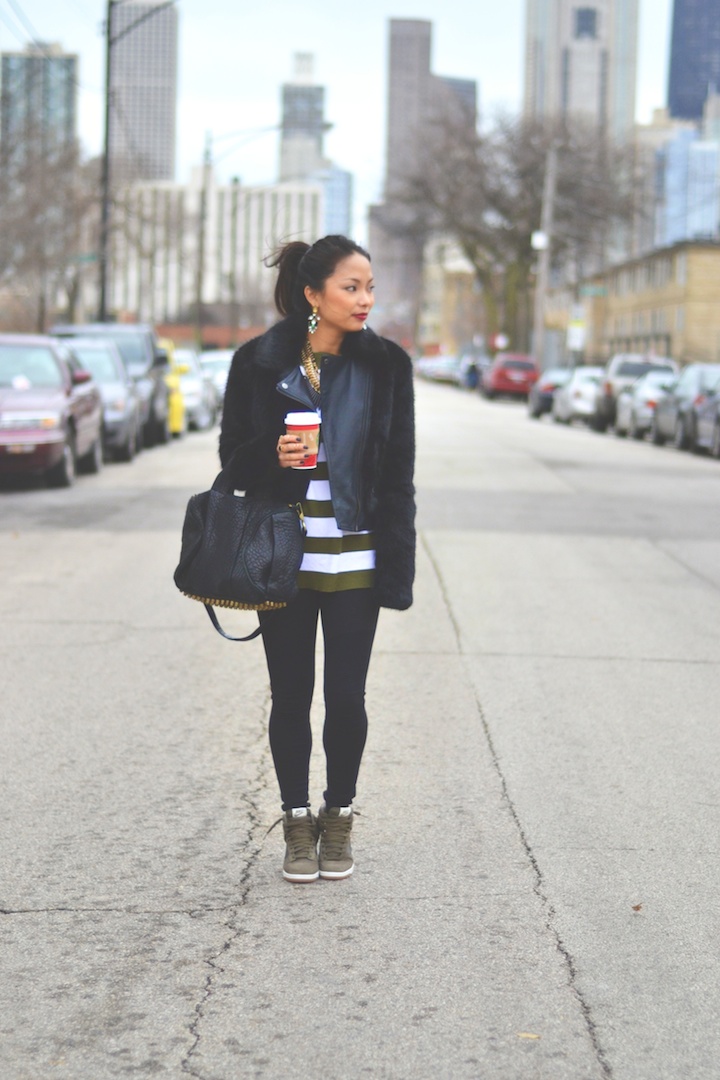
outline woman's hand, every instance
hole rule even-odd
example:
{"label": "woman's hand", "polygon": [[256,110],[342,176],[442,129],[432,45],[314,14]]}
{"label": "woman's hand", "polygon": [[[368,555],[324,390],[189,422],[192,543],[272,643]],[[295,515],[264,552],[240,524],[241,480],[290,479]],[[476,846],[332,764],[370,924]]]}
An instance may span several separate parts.
{"label": "woman's hand", "polygon": [[305,460],[308,456],[308,448],[303,442],[301,436],[289,435],[282,435],[279,440],[277,446],[277,452],[279,465],[283,468],[287,468],[295,466],[302,465]]}

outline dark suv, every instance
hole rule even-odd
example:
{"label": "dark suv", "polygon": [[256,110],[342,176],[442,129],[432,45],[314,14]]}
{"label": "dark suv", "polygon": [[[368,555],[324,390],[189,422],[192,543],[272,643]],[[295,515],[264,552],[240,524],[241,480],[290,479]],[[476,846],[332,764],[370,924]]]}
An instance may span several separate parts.
{"label": "dark suv", "polygon": [[140,409],[143,445],[148,446],[167,442],[169,438],[168,413],[168,389],[165,380],[168,364],[167,352],[160,347],[153,326],[141,324],[95,323],[75,325],[56,325],[50,332],[57,337],[93,336],[113,339],[117,345],[128,372],[135,382],[140,400]]}

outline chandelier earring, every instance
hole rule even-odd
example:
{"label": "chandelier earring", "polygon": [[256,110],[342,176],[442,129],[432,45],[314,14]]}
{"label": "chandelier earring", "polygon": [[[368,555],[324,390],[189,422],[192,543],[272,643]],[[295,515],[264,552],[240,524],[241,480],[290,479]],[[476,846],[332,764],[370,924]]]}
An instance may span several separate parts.
{"label": "chandelier earring", "polygon": [[314,334],[319,323],[320,319],[317,306],[313,306],[312,311],[308,318],[308,331],[310,335]]}

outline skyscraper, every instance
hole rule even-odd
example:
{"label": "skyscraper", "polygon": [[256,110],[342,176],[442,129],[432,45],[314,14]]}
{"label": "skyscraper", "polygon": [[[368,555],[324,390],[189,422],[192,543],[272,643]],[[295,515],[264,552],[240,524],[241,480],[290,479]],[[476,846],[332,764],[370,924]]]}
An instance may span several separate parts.
{"label": "skyscraper", "polygon": [[330,126],[324,120],[324,106],[325,88],[313,83],[313,55],[308,53],[297,53],[294,58],[294,80],[282,86],[282,110],[279,181],[294,180],[307,177],[324,166],[323,142],[324,135]]}
{"label": "skyscraper", "polygon": [[333,126],[324,119],[325,87],[314,84],[313,53],[296,53],[294,57],[294,75],[293,81],[282,86],[282,108],[279,183],[313,181],[321,183],[325,191],[324,205],[325,211],[324,232],[346,234],[351,231],[352,175],[328,160],[324,153],[324,135]]}
{"label": "skyscraper", "polygon": [[428,133],[433,123],[464,123],[474,130],[476,124],[477,90],[475,81],[437,76],[431,72],[432,23],[424,20],[391,19],[390,26],[384,202],[370,209],[370,246],[376,278],[380,285],[376,309],[379,325],[409,344],[414,338],[422,292],[423,261],[425,238],[412,227],[413,212],[407,208],[407,184],[422,174],[423,156],[427,153]]}
{"label": "skyscraper", "polygon": [[700,120],[703,115],[703,108],[709,89],[720,90],[720,3],[716,0],[674,0],[668,94],[669,115],[678,119]]}
{"label": "skyscraper", "polygon": [[635,119],[637,56],[638,0],[596,0],[592,3],[581,4],[576,0],[526,0],[526,49],[524,113],[528,117],[586,117],[601,131],[618,140],[626,138],[632,131]]}
{"label": "skyscraper", "polygon": [[16,163],[19,158],[40,157],[46,161],[74,147],[76,136],[77,56],[65,53],[59,45],[38,43],[28,46],[24,52],[2,53],[0,66],[0,159],[6,163],[12,158]]}
{"label": "skyscraper", "polygon": [[173,179],[175,170],[178,31],[178,14],[175,4],[165,5],[164,0],[127,0],[123,3],[111,3],[111,59],[109,144],[113,182]]}

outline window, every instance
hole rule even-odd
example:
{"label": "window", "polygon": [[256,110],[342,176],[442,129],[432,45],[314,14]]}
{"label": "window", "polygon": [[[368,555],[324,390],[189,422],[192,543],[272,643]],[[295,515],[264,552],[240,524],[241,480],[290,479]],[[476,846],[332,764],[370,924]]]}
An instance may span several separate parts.
{"label": "window", "polygon": [[598,13],[596,8],[583,7],[575,9],[575,38],[596,40],[598,35]]}

